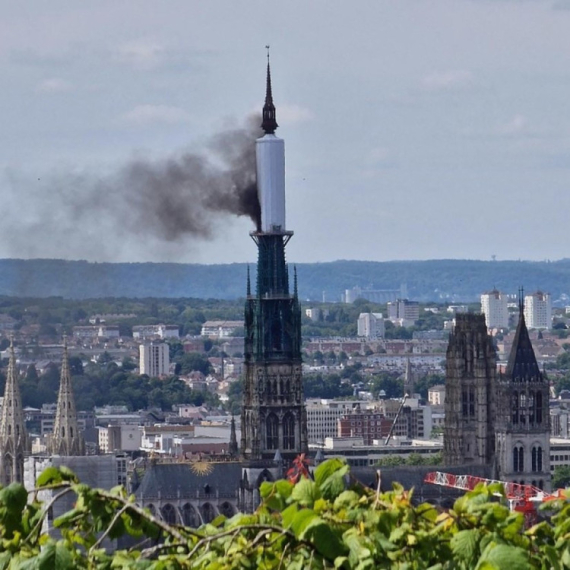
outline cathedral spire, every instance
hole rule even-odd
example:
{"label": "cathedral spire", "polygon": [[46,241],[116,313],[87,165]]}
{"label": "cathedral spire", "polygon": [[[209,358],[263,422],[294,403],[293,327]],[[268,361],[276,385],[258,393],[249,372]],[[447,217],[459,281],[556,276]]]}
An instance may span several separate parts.
{"label": "cathedral spire", "polygon": [[527,328],[524,315],[524,305],[523,288],[519,289],[519,320],[508,361],[506,371],[507,378],[519,382],[533,382],[537,381],[542,382],[543,378],[538,365]]}
{"label": "cathedral spire", "polygon": [[72,386],[67,343],[66,339],[64,339],[64,350],[62,362],[61,374],[56,415],[53,432],[49,444],[49,450],[51,454],[66,456],[77,456],[84,455],[85,451],[83,438],[79,434],[76,409]]}
{"label": "cathedral spire", "polygon": [[23,478],[24,454],[29,451],[27,432],[25,427],[23,410],[18,380],[18,375],[13,340],[11,339],[9,351],[9,359],[0,426],[0,484],[7,485],[15,481],[21,482]]}
{"label": "cathedral spire", "polygon": [[276,121],[276,110],[273,102],[271,81],[271,77],[269,55],[269,46],[266,46],[267,50],[267,69],[265,102],[262,113],[263,118],[261,126],[266,134],[274,134],[278,125]]}

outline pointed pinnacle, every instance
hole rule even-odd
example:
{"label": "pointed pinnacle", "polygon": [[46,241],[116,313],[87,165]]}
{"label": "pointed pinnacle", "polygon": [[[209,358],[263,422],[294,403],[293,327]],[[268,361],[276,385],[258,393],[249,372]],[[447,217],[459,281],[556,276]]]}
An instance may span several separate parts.
{"label": "pointed pinnacle", "polygon": [[273,134],[278,126],[276,119],[276,112],[272,97],[271,74],[270,70],[269,53],[268,54],[266,85],[266,93],[265,102],[262,113],[263,120],[262,121],[261,127],[265,132],[267,134]]}

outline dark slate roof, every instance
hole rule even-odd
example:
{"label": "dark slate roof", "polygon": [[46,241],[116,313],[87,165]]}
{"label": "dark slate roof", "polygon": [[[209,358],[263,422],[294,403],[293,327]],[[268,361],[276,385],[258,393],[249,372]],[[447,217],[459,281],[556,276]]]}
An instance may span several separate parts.
{"label": "dark slate roof", "polygon": [[163,498],[192,497],[209,495],[216,496],[235,497],[236,491],[239,487],[242,473],[242,466],[238,463],[226,462],[222,463],[208,462],[195,462],[180,464],[151,464],[145,472],[139,487],[134,494],[139,499]]}
{"label": "dark slate roof", "polygon": [[380,470],[381,482],[381,492],[392,490],[394,483],[398,483],[408,490],[414,488],[414,503],[425,501],[440,504],[447,499],[451,500],[463,495],[464,491],[435,485],[423,482],[427,472],[440,471],[460,475],[465,474],[485,478],[493,478],[493,469],[491,465],[473,465],[471,466],[412,466],[390,467],[351,467],[351,476],[362,484],[375,490],[377,486],[377,470]]}
{"label": "dark slate roof", "polygon": [[521,309],[519,321],[509,357],[506,372],[507,379],[518,382],[535,382],[542,381],[542,375],[540,371],[530,339],[523,314]]}

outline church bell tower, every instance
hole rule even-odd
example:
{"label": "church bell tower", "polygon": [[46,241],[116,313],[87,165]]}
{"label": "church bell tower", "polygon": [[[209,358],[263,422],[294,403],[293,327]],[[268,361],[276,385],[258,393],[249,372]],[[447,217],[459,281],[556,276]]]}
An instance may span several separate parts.
{"label": "church bell tower", "polygon": [[256,157],[258,196],[261,208],[261,221],[258,231],[250,233],[258,248],[256,291],[252,294],[249,273],[247,280],[247,297],[245,307],[245,380],[241,422],[241,454],[245,460],[262,460],[280,457],[287,461],[307,450],[307,432],[302,380],[301,335],[301,311],[298,299],[296,270],[293,291],[290,293],[288,268],[284,249],[294,233],[285,228],[285,170],[284,141],[274,135],[277,126],[276,111],[273,103],[270,68],[268,59],[265,104],[263,108],[262,128],[265,134],[256,141]]}

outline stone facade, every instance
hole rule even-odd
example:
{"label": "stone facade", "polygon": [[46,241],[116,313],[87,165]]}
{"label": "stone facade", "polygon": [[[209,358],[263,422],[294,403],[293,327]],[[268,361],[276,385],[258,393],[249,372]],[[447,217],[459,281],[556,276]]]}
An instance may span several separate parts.
{"label": "stone facade", "polygon": [[10,346],[9,360],[0,425],[0,485],[6,486],[13,482],[22,482],[24,475],[24,457],[30,450],[29,440],[25,426],[14,348],[12,342]]}
{"label": "stone facade", "polygon": [[[243,459],[250,461],[270,460],[277,455],[286,460],[291,460],[298,455],[307,451],[307,425],[302,383],[301,332],[301,310],[298,298],[296,273],[293,293],[290,294],[288,268],[285,258],[285,248],[293,234],[281,225],[272,225],[270,230],[260,231],[267,226],[267,220],[261,219],[258,231],[251,234],[258,248],[257,285],[255,294],[251,293],[250,279],[248,274],[245,313],[244,366],[245,377],[241,424],[241,454]],[[275,119],[275,109],[272,98],[270,73],[268,66],[266,99],[263,111],[264,120],[262,126],[267,136],[272,134],[277,126]],[[269,196],[277,195],[281,189],[276,177],[267,177],[264,192]],[[258,176],[260,171],[260,163],[258,154]]]}
{"label": "stone facade", "polygon": [[551,482],[550,465],[550,433],[549,386],[538,366],[529,336],[521,303],[519,321],[507,367],[505,371],[499,374],[497,385],[497,395],[496,444],[498,475],[501,480],[529,484],[548,490]]}
{"label": "stone facade", "polygon": [[62,365],[56,415],[54,424],[53,433],[49,436],[48,445],[48,451],[51,455],[72,456],[80,456],[85,455],[85,444],[83,438],[79,432],[75,402],[72,386],[67,346],[65,344]]}
{"label": "stone facade", "polygon": [[521,300],[519,322],[506,370],[497,373],[495,352],[483,315],[458,314],[456,326],[450,338],[446,361],[446,381],[444,443],[444,464],[453,466],[488,465],[499,480],[537,486],[546,490],[550,490],[550,437],[549,386],[539,369],[528,333]]}
{"label": "stone facade", "polygon": [[444,464],[449,465],[477,465],[490,464],[494,457],[494,430],[495,406],[494,394],[496,379],[496,356],[491,337],[488,334],[484,315],[480,315],[465,313],[456,315],[456,325],[450,337],[446,358],[444,449]]}

